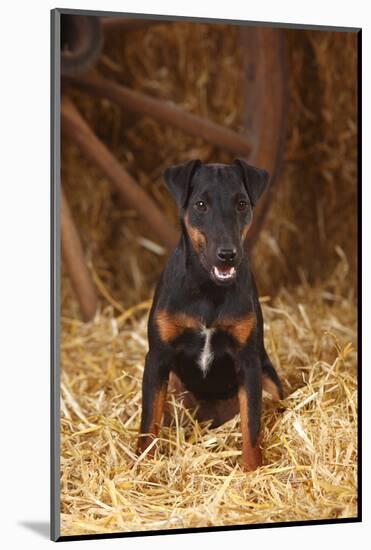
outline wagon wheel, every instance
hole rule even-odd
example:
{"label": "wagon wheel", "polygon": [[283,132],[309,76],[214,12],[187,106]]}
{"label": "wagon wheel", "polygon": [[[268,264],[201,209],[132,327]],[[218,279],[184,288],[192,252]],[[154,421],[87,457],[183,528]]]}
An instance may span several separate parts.
{"label": "wagon wheel", "polygon": [[[287,81],[286,53],[283,34],[279,29],[240,26],[241,46],[244,52],[245,98],[245,108],[242,121],[246,133],[241,134],[214,123],[207,119],[190,113],[170,102],[157,99],[130,89],[100,75],[95,71],[94,66],[102,50],[104,33],[119,30],[126,32],[133,28],[165,23],[161,20],[117,18],[103,18],[80,16],[62,16],[61,31],[61,62],[62,86],[67,82],[93,95],[109,99],[126,109],[132,110],[143,116],[150,116],[165,124],[171,125],[230,151],[257,166],[268,170],[271,176],[269,189],[264,195],[254,214],[254,223],[248,239],[248,246],[251,251],[260,232],[278,181],[284,139],[286,115]],[[63,133],[80,148],[83,153],[104,172],[123,196],[127,204],[135,209],[165,246],[170,250],[177,241],[177,232],[164,217],[152,199],[146,194],[97,137],[69,99],[62,96],[61,115]],[[89,321],[96,306],[96,296],[92,298],[91,284],[87,285],[89,296],[85,295],[83,286],[73,282],[77,272],[87,272],[81,246],[74,247],[81,252],[75,256],[75,269],[68,269],[74,288],[79,289],[78,297],[84,319]],[[68,257],[67,243],[61,243]],[[68,220],[69,225],[74,224],[71,215]]]}

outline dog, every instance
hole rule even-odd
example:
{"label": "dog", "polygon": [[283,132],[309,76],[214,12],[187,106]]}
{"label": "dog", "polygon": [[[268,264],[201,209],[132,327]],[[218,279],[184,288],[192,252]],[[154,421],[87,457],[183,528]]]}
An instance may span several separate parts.
{"label": "dog", "polygon": [[[231,164],[203,164],[199,159],[165,169],[164,180],[179,209],[181,235],[178,244],[171,254],[157,286],[148,321],[149,350],[145,362],[142,386],[142,412],[137,452],[143,453],[157,435],[162,420],[168,387],[183,394],[184,406],[195,409],[198,421],[211,420],[211,427],[218,427],[240,412],[242,439],[242,465],[245,471],[253,471],[262,464],[260,428],[263,388],[277,401],[283,398],[281,382],[265,350],[263,334],[263,318],[254,279],[246,252],[246,238],[252,222],[254,206],[268,185],[269,174],[238,159]],[[155,452],[153,444],[148,454]]]}

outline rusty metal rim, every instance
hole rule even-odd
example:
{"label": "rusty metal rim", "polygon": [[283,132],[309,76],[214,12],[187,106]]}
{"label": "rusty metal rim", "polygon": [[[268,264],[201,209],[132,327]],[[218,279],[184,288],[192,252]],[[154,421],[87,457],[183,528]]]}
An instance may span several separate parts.
{"label": "rusty metal rim", "polygon": [[254,223],[249,234],[247,243],[250,251],[253,249],[263,226],[274,196],[279,186],[279,177],[283,159],[283,151],[285,142],[288,104],[288,68],[287,51],[284,34],[280,29],[273,29],[258,27],[241,27],[241,46],[246,53],[245,60],[245,90],[246,106],[243,124],[247,135],[252,144],[252,149],[246,160],[252,164],[267,170],[270,175],[270,184],[268,189],[260,200],[254,213]]}

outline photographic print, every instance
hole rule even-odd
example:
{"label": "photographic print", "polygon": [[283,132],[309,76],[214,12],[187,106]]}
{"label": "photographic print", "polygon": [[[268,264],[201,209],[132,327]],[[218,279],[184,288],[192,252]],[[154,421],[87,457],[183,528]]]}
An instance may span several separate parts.
{"label": "photographic print", "polygon": [[52,11],[52,293],[53,305],[52,404],[52,527],[54,540],[351,521],[360,521],[358,450],[358,206],[360,198],[358,119],[360,29],[96,12],[57,9]]}

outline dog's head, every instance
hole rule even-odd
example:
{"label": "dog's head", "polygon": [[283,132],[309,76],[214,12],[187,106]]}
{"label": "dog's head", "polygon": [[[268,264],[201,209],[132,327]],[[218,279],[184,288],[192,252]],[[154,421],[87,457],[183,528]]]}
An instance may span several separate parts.
{"label": "dog's head", "polygon": [[183,229],[188,237],[194,250],[198,256],[201,264],[216,284],[227,285],[232,283],[244,254],[244,244],[252,219],[253,208],[268,184],[269,177],[267,172],[249,165],[245,161],[236,160],[231,165],[219,164],[204,164],[197,159],[186,163],[168,168],[164,174],[164,179],[178,206]]}

